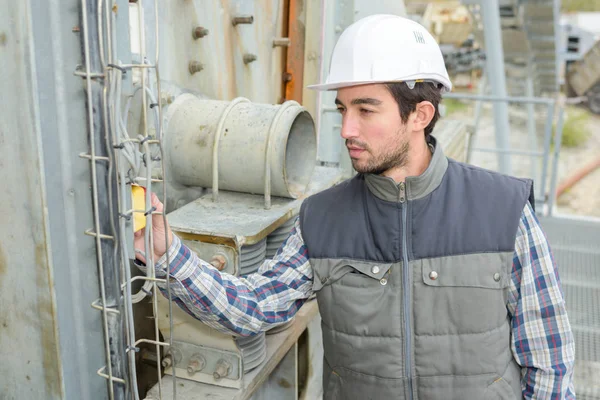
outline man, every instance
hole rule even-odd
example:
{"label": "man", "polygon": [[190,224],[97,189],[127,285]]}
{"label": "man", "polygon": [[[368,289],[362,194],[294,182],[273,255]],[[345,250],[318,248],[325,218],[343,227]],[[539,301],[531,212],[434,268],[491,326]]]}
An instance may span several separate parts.
{"label": "man", "polygon": [[[165,234],[169,235],[170,272],[175,300],[190,314],[221,331],[247,336],[289,320],[311,294],[316,293],[323,322],[325,399],[554,399],[575,398],[572,382],[574,343],[557,274],[550,251],[529,202],[533,183],[447,160],[431,133],[436,122],[441,91],[452,89],[440,50],[431,35],[417,23],[397,16],[375,15],[356,22],[342,34],[334,50],[328,81],[314,88],[325,90],[337,89],[336,104],[342,116],[342,133],[357,176],[304,201],[297,224],[273,261],[266,262],[257,273],[242,279],[220,272],[191,252],[158,219],[153,224],[157,275],[165,277]],[[154,196],[155,206],[162,206]]]}

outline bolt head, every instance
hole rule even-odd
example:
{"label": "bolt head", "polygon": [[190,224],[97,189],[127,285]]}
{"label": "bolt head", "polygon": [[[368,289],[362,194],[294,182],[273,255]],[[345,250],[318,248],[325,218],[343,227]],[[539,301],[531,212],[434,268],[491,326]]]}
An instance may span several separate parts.
{"label": "bolt head", "polygon": [[202,71],[204,68],[204,64],[201,63],[197,61],[191,61],[189,64],[189,70],[190,74],[194,74],[194,73]]}
{"label": "bolt head", "polygon": [[193,38],[196,39],[202,38],[208,35],[209,34],[209,30],[203,27],[195,27],[193,31]]}
{"label": "bolt head", "polygon": [[257,56],[253,54],[244,54],[243,59],[244,63],[247,64],[248,64],[257,60]]}

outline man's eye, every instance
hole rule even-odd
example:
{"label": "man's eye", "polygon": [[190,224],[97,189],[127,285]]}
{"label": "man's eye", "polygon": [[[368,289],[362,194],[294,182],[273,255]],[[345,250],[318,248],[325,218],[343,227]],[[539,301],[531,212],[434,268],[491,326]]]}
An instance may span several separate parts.
{"label": "man's eye", "polygon": [[372,113],[374,111],[362,108],[360,109],[361,113],[368,114]]}
{"label": "man's eye", "polygon": [[345,110],[342,108],[338,107],[337,110],[338,112],[343,113]]}

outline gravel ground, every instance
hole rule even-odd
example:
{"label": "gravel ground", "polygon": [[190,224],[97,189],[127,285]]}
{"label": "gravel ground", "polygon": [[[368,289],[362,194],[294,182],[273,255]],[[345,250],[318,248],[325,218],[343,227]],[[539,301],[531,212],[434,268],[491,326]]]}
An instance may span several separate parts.
{"label": "gravel ground", "polygon": [[[557,199],[555,212],[559,214],[600,217],[600,168],[593,173],[587,176]],[[600,155],[600,116],[591,114],[587,124],[590,134],[585,144],[574,148],[562,147],[559,159],[557,187],[566,178]],[[511,107],[509,112],[511,132],[509,138],[511,149],[528,150],[534,149],[533,142],[528,134],[526,112],[524,108]],[[483,109],[478,131],[473,144],[474,148],[490,148],[495,147],[495,134],[492,107],[486,104]],[[533,177],[535,172],[536,187],[540,187],[542,164],[540,160],[536,163],[528,156],[512,155],[511,160],[511,174],[522,177]],[[470,163],[488,169],[497,170],[497,154],[474,151]],[[537,128],[536,140],[538,149],[542,150],[545,111],[536,108]],[[445,117],[451,119],[459,119],[473,125],[473,106],[455,112]],[[552,168],[552,159],[550,158],[548,174]],[[545,191],[549,192],[549,180]]]}

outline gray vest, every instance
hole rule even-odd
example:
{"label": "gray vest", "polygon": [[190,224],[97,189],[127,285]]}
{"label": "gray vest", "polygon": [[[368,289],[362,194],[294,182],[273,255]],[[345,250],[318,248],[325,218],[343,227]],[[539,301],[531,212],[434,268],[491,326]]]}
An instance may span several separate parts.
{"label": "gray vest", "polygon": [[521,399],[520,369],[514,360],[510,347],[511,322],[506,307],[516,234],[522,211],[532,192],[532,181],[512,178],[446,159],[438,145],[428,168],[420,177],[408,177],[405,183],[396,184],[392,179],[375,175],[360,175],[307,199],[303,204],[300,214],[301,229],[314,273],[314,286],[322,319],[324,347],[324,399],[461,399]]}

